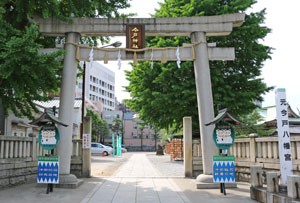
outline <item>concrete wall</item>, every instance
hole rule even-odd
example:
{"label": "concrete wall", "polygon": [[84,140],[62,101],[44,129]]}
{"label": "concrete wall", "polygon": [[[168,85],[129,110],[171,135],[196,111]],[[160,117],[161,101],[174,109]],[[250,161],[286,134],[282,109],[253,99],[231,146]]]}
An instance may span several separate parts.
{"label": "concrete wall", "polygon": [[[8,116],[5,117],[4,126],[4,131],[1,135],[1,132],[0,135],[11,136],[17,136],[28,137],[30,133],[31,135],[33,132],[36,136],[37,135],[39,128],[31,126],[31,125],[27,124],[31,122],[27,117],[22,117],[22,118],[15,116],[10,110],[8,113]],[[37,114],[35,116],[37,117],[41,114]]]}
{"label": "concrete wall", "polygon": [[37,175],[36,177],[37,167],[37,161],[33,161],[26,159],[21,159],[17,160],[11,160],[1,161],[0,168],[0,189],[26,183],[35,182],[36,182]]}
{"label": "concrete wall", "polygon": [[[17,160],[13,160],[1,161],[0,168],[0,190],[6,188],[11,187],[17,185],[28,183],[32,183],[37,182],[37,161],[31,161],[27,159],[21,159]],[[75,174],[78,178],[82,177],[82,161],[78,159],[73,159],[71,162],[71,174]]]}

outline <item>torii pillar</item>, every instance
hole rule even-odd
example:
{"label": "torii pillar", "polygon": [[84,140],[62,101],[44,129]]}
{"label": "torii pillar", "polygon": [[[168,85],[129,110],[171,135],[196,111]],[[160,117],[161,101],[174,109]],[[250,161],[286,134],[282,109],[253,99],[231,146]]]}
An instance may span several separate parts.
{"label": "torii pillar", "polygon": [[64,62],[64,66],[62,74],[62,82],[60,95],[59,118],[64,123],[68,124],[68,127],[59,126],[58,128],[61,136],[59,141],[57,150],[58,152],[60,165],[59,168],[60,177],[59,184],[64,187],[76,187],[80,183],[75,175],[70,174],[70,170],[72,150],[73,117],[75,94],[76,81],[77,67],[78,62],[76,59],[76,48],[75,44],[79,43],[80,37],[80,33],[70,32],[66,34],[66,38]]}
{"label": "torii pillar", "polygon": [[214,143],[212,136],[214,127],[213,125],[209,126],[204,125],[214,119],[214,113],[212,92],[210,71],[209,66],[208,49],[206,40],[206,36],[204,32],[195,32],[191,34],[192,42],[195,43],[199,42],[195,47],[195,58],[194,65],[195,77],[197,96],[198,109],[199,119],[200,132],[202,151],[203,173],[197,177],[197,181],[207,183],[213,183],[212,175],[213,159],[212,161],[213,154],[218,154],[218,150]]}

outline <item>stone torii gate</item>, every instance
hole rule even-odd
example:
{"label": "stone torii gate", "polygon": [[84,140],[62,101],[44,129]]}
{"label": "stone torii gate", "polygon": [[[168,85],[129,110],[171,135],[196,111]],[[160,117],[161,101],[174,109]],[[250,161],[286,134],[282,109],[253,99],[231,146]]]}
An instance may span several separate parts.
{"label": "stone torii gate", "polygon": [[[194,61],[194,67],[196,84],[201,141],[202,147],[203,173],[197,179],[200,181],[208,182],[212,181],[212,154],[218,154],[218,150],[213,143],[212,134],[214,126],[205,126],[205,124],[210,122],[214,117],[213,101],[209,65],[209,60],[234,60],[234,48],[220,48],[214,47],[215,45],[209,46],[206,41],[206,36],[222,36],[229,35],[233,28],[239,26],[244,22],[245,14],[240,13],[218,16],[189,17],[169,18],[138,18],[116,19],[88,18],[73,18],[71,24],[53,19],[44,20],[36,18],[33,20],[38,23],[40,31],[43,35],[50,36],[65,36],[66,40],[65,47],[66,51],[64,59],[64,66],[62,76],[62,82],[59,119],[70,126],[66,127],[60,127],[59,130],[62,135],[58,147],[58,153],[60,156],[60,181],[64,183],[72,182],[76,181],[76,177],[70,174],[70,167],[72,144],[72,111],[75,94],[77,60],[88,61],[91,48],[78,45],[80,36],[124,36],[126,32],[126,25],[141,24],[145,26],[145,36],[190,36],[193,43],[180,48],[180,57],[181,61]],[[142,51],[144,52],[137,55],[137,60],[148,60],[161,61],[164,54],[166,61],[176,61],[176,48],[161,49],[149,48]],[[121,60],[132,60],[132,56],[126,55],[126,49],[116,49],[94,48],[94,60],[117,60],[119,52],[121,55]]]}

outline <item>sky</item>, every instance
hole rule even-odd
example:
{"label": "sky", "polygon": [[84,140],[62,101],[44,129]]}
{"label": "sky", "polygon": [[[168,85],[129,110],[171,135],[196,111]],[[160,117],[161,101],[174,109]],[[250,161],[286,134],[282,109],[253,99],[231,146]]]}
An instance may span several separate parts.
{"label": "sky", "polygon": [[[283,1],[275,0],[258,0],[257,4],[253,6],[253,11],[257,11],[266,8],[267,15],[265,21],[265,26],[271,28],[272,32],[264,39],[263,43],[274,48],[271,60],[267,60],[264,64],[261,77],[268,86],[273,86],[276,88],[285,88],[286,92],[287,100],[295,112],[298,113],[298,108],[300,111],[300,92],[298,89],[300,85],[296,82],[300,81],[300,59],[299,51],[300,45],[300,32],[298,11],[300,7],[300,0],[287,0]],[[125,80],[124,70],[130,70],[131,68],[127,61],[122,61],[122,65],[121,70],[118,70],[116,62],[109,62],[106,66],[112,69],[116,74],[116,96],[119,101],[130,97],[129,93],[125,92],[123,86],[127,86],[129,82]],[[158,2],[163,2],[163,0],[133,0],[131,2],[132,8],[125,10],[128,12],[133,12],[138,14],[137,17],[150,17],[150,14],[154,14],[155,8],[159,8]],[[272,91],[264,96],[263,107],[268,106],[275,105],[275,91]],[[125,37],[117,37],[112,39],[112,41],[123,41],[123,47],[125,47]],[[147,1],[147,6],[144,5]]]}

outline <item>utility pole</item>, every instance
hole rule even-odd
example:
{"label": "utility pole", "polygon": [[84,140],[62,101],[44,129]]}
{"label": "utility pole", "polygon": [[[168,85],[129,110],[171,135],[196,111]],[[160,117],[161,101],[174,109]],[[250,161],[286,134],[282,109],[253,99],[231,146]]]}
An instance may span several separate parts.
{"label": "utility pole", "polygon": [[142,127],[140,128],[141,132],[141,151],[143,151],[143,133],[144,127]]}

